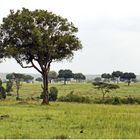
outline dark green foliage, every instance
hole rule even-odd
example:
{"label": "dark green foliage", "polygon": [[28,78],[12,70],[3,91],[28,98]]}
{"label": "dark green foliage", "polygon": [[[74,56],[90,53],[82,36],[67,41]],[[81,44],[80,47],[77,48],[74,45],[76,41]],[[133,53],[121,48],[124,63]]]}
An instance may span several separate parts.
{"label": "dark green foliage", "polygon": [[58,101],[67,102],[73,102],[86,103],[91,103],[91,99],[90,101],[89,97],[80,96],[75,94],[73,94],[73,90],[72,92],[66,95],[67,96],[62,96],[58,98]]}
{"label": "dark green foliage", "polygon": [[13,84],[14,83],[10,80],[6,82],[6,92],[8,93],[12,91]]}
{"label": "dark green foliage", "polygon": [[66,135],[62,134],[63,135],[59,135],[52,138],[53,139],[68,139],[70,138]]}
{"label": "dark green foliage", "polygon": [[121,104],[121,101],[119,97],[114,97],[112,103],[112,104],[117,105],[117,104]]}
{"label": "dark green foliage", "polygon": [[140,102],[139,98],[136,99],[131,97],[130,95],[129,97],[121,99],[121,102],[124,104],[135,104],[135,103],[139,104],[139,100]]}
{"label": "dark green foliage", "polygon": [[2,86],[2,80],[0,78],[0,86]]}
{"label": "dark green foliage", "polygon": [[6,93],[5,89],[2,85],[2,80],[0,78],[0,99],[5,99],[6,97]]}
{"label": "dark green foliage", "polygon": [[[58,89],[55,87],[50,87],[49,92],[49,101],[56,101],[57,99],[58,93]],[[43,95],[44,97],[43,91],[40,96],[40,99],[43,99]]]}
{"label": "dark green foliage", "polygon": [[73,78],[74,75],[71,70],[66,69],[64,70],[59,70],[58,74],[58,78],[63,78],[64,79],[64,83],[65,85],[68,78]]}
{"label": "dark green foliage", "polygon": [[57,99],[58,93],[58,89],[55,87],[50,87],[49,94],[49,101],[56,101]]}
{"label": "dark green foliage", "polygon": [[126,81],[128,83],[128,87],[130,85],[131,81],[135,80],[136,79],[136,75],[134,73],[130,72],[128,72],[130,73],[126,72],[122,74],[124,75],[121,76],[121,80],[124,81]]}
{"label": "dark green foliage", "polygon": [[109,82],[112,77],[111,74],[107,73],[104,73],[100,76],[105,79],[103,80]]}
{"label": "dark green foliage", "polygon": [[123,72],[119,71],[113,71],[112,74],[112,78],[116,80],[114,81],[117,81],[117,84],[119,82],[120,78],[123,74]]}
{"label": "dark green foliage", "polygon": [[93,81],[97,82],[101,82],[102,81],[101,77],[97,77],[93,79],[95,80]]}
{"label": "dark green foliage", "polygon": [[130,97],[124,98],[116,97],[112,97],[114,98],[106,98],[103,100],[99,98],[92,99],[94,100],[92,102],[96,104],[111,104],[115,105],[124,104],[140,104],[140,98],[134,98]]}
{"label": "dark green foliage", "polygon": [[11,80],[13,79],[13,74],[11,73],[6,75],[6,79]]}
{"label": "dark green foliage", "polygon": [[85,80],[87,78],[81,73],[75,73],[73,77],[76,81],[80,82],[81,80]]}

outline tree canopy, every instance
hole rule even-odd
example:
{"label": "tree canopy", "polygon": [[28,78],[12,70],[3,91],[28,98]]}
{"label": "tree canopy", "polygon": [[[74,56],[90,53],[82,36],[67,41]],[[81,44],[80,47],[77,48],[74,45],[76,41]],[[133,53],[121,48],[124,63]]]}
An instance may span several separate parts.
{"label": "tree canopy", "polygon": [[78,81],[85,80],[86,79],[85,75],[84,75],[81,73],[74,73],[74,74],[73,78]]}
{"label": "tree canopy", "polygon": [[136,79],[136,75],[134,73],[130,72],[127,72],[123,73],[123,75],[121,77],[122,80],[127,82],[128,83],[128,87],[129,86],[132,80]]}
{"label": "tree canopy", "polygon": [[50,84],[52,80],[57,78],[58,74],[54,71],[49,71],[48,76],[48,78],[50,82]]}
{"label": "tree canopy", "polygon": [[76,51],[82,48],[81,42],[79,40],[76,36],[78,29],[74,26],[72,22],[68,22],[68,20],[67,19],[47,11],[48,10],[39,10],[31,11],[27,9],[23,8],[22,10],[17,10],[16,12],[10,9],[10,13],[7,17],[3,18],[3,23],[1,24],[0,31],[0,41],[2,48],[3,48],[5,57],[12,57],[24,68],[35,68],[38,72],[42,74],[43,79],[44,91],[44,95],[43,102],[44,104],[48,104],[48,74],[50,67],[51,62],[56,61],[60,61],[63,59],[68,59],[73,57],[74,53],[74,51]]}
{"label": "tree canopy", "polygon": [[68,78],[73,78],[74,75],[71,70],[68,69],[62,70],[63,69],[59,70],[58,75],[59,78],[63,78],[64,79],[64,83],[65,85]]}
{"label": "tree canopy", "polygon": [[101,82],[95,82],[91,83],[95,86],[95,89],[96,87],[99,91],[100,89],[103,95],[103,101],[105,96],[105,95],[113,90],[117,89],[120,87],[118,85],[112,84]]}

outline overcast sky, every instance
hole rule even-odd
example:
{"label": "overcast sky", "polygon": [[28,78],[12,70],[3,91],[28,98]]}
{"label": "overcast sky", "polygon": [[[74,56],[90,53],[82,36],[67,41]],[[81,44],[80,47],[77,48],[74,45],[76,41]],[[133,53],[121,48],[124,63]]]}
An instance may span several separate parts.
{"label": "overcast sky", "polygon": [[[64,61],[60,63],[56,63],[51,65],[51,70],[57,71],[60,69],[70,69],[74,72],[81,72],[85,74],[100,74],[104,72],[110,73],[113,71],[118,70],[122,71],[135,72],[136,74],[140,74],[140,0],[1,0],[0,16],[0,20],[8,14],[10,9],[20,9],[23,7],[28,8],[32,10],[37,9],[42,9],[50,11],[62,16],[73,22],[75,26],[79,28],[78,36],[82,43],[83,49],[75,53],[74,58],[72,62],[68,62]],[[33,69],[23,69],[13,60],[5,60],[7,61],[0,64],[0,72],[9,72],[38,73]]]}

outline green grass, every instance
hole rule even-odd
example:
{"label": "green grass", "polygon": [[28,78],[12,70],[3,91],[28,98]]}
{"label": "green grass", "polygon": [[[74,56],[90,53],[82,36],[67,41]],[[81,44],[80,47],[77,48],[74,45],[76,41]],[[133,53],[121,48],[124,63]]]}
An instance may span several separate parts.
{"label": "green grass", "polygon": [[[108,138],[115,139],[113,138],[121,139],[140,138],[140,120],[139,122],[140,114],[140,105],[103,105],[89,104],[67,103],[61,103],[59,102],[51,103],[47,106],[41,105],[41,101],[33,101],[29,100],[19,101],[15,101],[16,96],[15,89],[14,90],[13,96],[9,96],[5,101],[0,101],[0,138],[5,139],[12,138],[12,139],[16,138],[20,139],[25,138],[35,138],[39,139],[44,138],[68,138],[75,139],[98,138],[102,139]],[[76,94],[83,96],[88,96],[92,98],[102,97],[101,93],[95,89],[93,87],[90,83],[83,83],[69,84],[65,86],[61,83],[57,84],[51,84],[48,86],[56,86],[59,91],[59,97],[63,95],[64,96],[72,91]],[[113,92],[108,94],[107,96],[118,96],[122,98],[129,96],[136,97],[140,97],[140,83],[131,84],[129,88],[126,84],[122,83],[120,85],[121,88]],[[40,96],[41,90],[41,84],[38,83],[30,84],[23,83],[20,91],[20,95],[22,99]]]}
{"label": "green grass", "polygon": [[[63,85],[63,83],[56,83],[54,84],[49,84],[49,87],[53,86],[57,87],[59,91],[58,96],[58,97],[63,96],[64,96],[72,91],[74,91],[74,94],[77,94],[83,96],[89,96],[91,98],[100,98],[102,97],[102,93],[96,89],[95,89],[91,83],[74,83],[70,84],[70,83],[66,85]],[[119,83],[120,89],[118,89],[107,94],[106,96],[112,97],[117,96],[123,98],[125,98],[129,96],[134,97],[139,97],[140,99],[140,83],[133,83],[129,86],[127,86],[127,83]],[[23,83],[21,88],[20,93],[21,98],[22,98],[26,99],[24,98],[39,97],[40,95],[42,90],[41,85],[41,83]],[[13,99],[16,95],[14,90]]]}
{"label": "green grass", "polygon": [[[25,104],[27,103],[13,102],[0,102],[0,116],[7,116],[9,117],[2,118],[0,117],[0,138],[39,138],[78,138],[82,139],[91,138],[119,138],[117,139],[124,138],[126,139],[131,138],[140,138],[140,120],[139,122],[140,114],[140,106],[136,105],[124,105],[120,106],[104,105],[79,104],[73,103],[52,103],[48,106],[42,106],[37,102]],[[80,133],[81,130],[84,133]]]}

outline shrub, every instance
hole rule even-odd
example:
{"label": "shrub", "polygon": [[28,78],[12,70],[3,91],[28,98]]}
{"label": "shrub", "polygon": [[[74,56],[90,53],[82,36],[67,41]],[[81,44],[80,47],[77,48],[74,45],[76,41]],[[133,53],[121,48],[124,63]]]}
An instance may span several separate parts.
{"label": "shrub", "polygon": [[121,99],[121,102],[124,104],[133,104],[138,103],[140,99],[136,99],[129,96],[130,97]]}
{"label": "shrub", "polygon": [[80,96],[75,94],[74,95],[72,90],[70,93],[65,96],[63,96],[59,97],[58,101],[67,102],[74,102],[87,103],[91,103],[91,99],[90,101],[89,97]]}
{"label": "shrub", "polygon": [[61,134],[63,135],[58,135],[52,138],[55,139],[68,139],[70,138],[66,135],[65,135]]}
{"label": "shrub", "polygon": [[112,104],[117,105],[117,104],[121,104],[120,98],[118,97],[114,97],[112,103]]}
{"label": "shrub", "polygon": [[2,80],[0,78],[0,99],[5,99],[6,98],[6,94],[5,89],[2,85]]}
{"label": "shrub", "polygon": [[5,99],[6,97],[6,93],[4,88],[2,87],[0,87],[0,99]]}
{"label": "shrub", "polygon": [[49,100],[52,101],[56,101],[57,100],[58,90],[56,87],[51,87],[49,93]]}
{"label": "shrub", "polygon": [[[56,101],[57,99],[58,93],[58,89],[55,87],[50,87],[49,94],[49,101]],[[40,96],[40,99],[43,99],[44,93],[43,95],[43,91]]]}
{"label": "shrub", "polygon": [[9,80],[9,81],[6,82],[6,92],[8,93],[12,91],[13,82]]}

